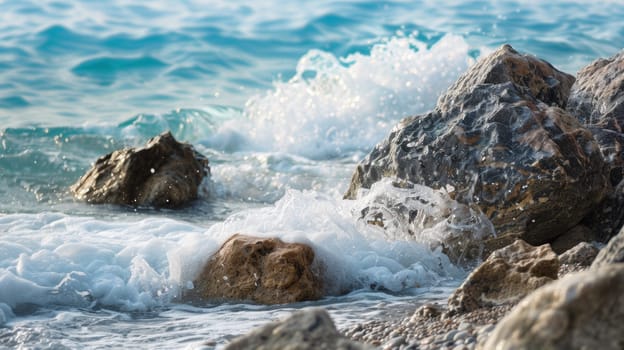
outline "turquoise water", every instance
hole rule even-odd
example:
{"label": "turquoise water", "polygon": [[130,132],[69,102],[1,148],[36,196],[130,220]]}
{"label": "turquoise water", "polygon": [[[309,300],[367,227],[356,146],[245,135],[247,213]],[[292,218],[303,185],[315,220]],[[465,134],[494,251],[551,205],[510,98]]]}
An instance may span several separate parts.
{"label": "turquoise water", "polygon": [[[445,293],[465,275],[428,246],[427,241],[414,242],[361,229],[351,213],[359,204],[340,200],[356,163],[403,117],[428,111],[439,96],[475,59],[505,43],[545,59],[571,74],[594,59],[613,55],[624,47],[624,4],[618,1],[321,1],[310,2],[174,1],[44,1],[12,0],[0,2],[0,197],[0,346],[31,348],[121,347],[202,348],[208,339],[220,346],[233,336],[296,308],[322,304],[329,309],[342,327],[358,321],[361,313],[374,315],[394,306],[402,308]],[[348,296],[281,308],[236,304],[196,308],[177,302],[176,293],[217,246],[235,231],[280,236],[287,240],[309,242],[335,264],[334,278],[356,290]],[[177,138],[194,144],[211,162],[213,179],[202,188],[200,199],[180,211],[93,206],[74,201],[66,190],[98,157],[123,146],[137,146],[164,130],[171,130]],[[371,285],[383,285],[382,291],[371,290]]]}

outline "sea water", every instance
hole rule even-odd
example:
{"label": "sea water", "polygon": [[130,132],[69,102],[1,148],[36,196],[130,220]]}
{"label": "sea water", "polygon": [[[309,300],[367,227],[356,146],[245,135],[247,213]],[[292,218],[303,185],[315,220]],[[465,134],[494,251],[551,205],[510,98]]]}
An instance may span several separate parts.
{"label": "sea water", "polygon": [[[382,211],[393,202],[419,204],[386,180],[351,202],[341,199],[356,164],[401,118],[431,110],[440,94],[479,57],[506,43],[547,60],[562,70],[573,73],[596,58],[616,54],[624,44],[624,5],[617,1],[376,1],[254,2],[207,0],[165,1],[49,1],[9,0],[0,3],[0,266],[0,348],[220,348],[236,335],[305,307],[322,306],[329,310],[339,327],[412,309],[424,301],[443,299],[467,274],[442,253],[438,243],[454,233],[458,221],[475,236],[491,234],[491,226],[479,213],[462,211],[441,189],[418,188],[418,195],[434,205],[420,225],[407,230],[401,218],[390,215],[386,231],[368,223],[361,210],[372,206]],[[205,261],[228,237],[237,232],[310,244],[326,268],[330,295],[320,301],[274,306],[234,303],[190,305],[179,300]],[[87,204],[74,201],[67,190],[98,157],[122,147],[143,145],[147,139],[167,129],[210,158],[212,178],[203,184],[199,200],[177,211]],[[464,221],[448,219],[462,214]]]}

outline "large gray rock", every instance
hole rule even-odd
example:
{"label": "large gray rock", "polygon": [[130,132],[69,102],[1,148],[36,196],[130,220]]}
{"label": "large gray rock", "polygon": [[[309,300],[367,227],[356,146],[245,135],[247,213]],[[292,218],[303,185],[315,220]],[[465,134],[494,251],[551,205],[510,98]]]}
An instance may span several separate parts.
{"label": "large gray rock", "polygon": [[557,278],[559,267],[559,260],[548,244],[537,247],[533,247],[520,239],[512,244],[495,251],[479,266],[470,274],[464,282],[448,299],[448,306],[451,313],[469,312],[479,308],[498,305],[517,301],[531,292]]}
{"label": "large gray rock", "polygon": [[624,146],[624,50],[610,59],[598,59],[579,71],[576,81],[571,90],[568,102],[567,109],[592,130],[611,168],[611,179],[613,185],[617,185],[623,177],[624,154],[622,150]]}
{"label": "large gray rock", "polygon": [[357,350],[374,349],[374,347],[352,341],[342,336],[336,329],[328,313],[322,309],[311,309],[294,313],[288,318],[280,322],[272,323],[266,325],[232,341],[225,349],[230,350],[333,350]]}
{"label": "large gray rock", "polygon": [[573,77],[559,71],[546,62],[533,57],[519,54],[509,46],[504,46],[473,66],[440,99],[435,109],[427,114],[404,119],[392,131],[357,167],[345,198],[357,198],[359,188],[367,188],[384,177],[392,177],[435,188],[453,187],[452,197],[462,203],[476,203],[492,222],[499,236],[496,243],[503,247],[519,237],[534,245],[546,243],[573,227],[604,197],[608,185],[604,160],[592,135],[578,120],[563,109]]}
{"label": "large gray rock", "polygon": [[602,248],[594,260],[592,264],[592,268],[596,268],[600,267],[604,265],[616,263],[624,263],[624,228],[622,228],[618,234],[611,238],[606,246]]}
{"label": "large gray rock", "polygon": [[142,148],[129,148],[118,150],[98,159],[91,169],[84,175],[71,187],[71,191],[77,199],[96,204],[108,203],[134,206],[179,207],[197,198],[199,186],[205,176],[209,175],[208,159],[195,151],[191,145],[177,142],[170,132],[166,132],[149,140],[146,146]]}
{"label": "large gray rock", "polygon": [[621,328],[624,323],[624,265],[617,264],[599,267],[601,268],[571,274],[536,291],[520,302],[496,327],[486,340],[478,345],[476,349],[487,350],[493,349],[502,350],[530,350],[537,349],[560,350],[591,349],[620,350],[624,348],[624,333]]}

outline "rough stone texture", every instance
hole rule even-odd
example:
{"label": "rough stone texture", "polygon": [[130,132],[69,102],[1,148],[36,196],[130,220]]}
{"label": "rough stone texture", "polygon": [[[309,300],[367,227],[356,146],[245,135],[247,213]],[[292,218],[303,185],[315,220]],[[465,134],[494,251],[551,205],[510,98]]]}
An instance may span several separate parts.
{"label": "rough stone texture", "polygon": [[598,59],[578,72],[576,81],[571,90],[568,102],[567,109],[592,130],[611,168],[611,181],[614,186],[623,179],[624,155],[621,150],[624,146],[624,136],[622,128],[624,127],[624,50],[615,56],[608,59]]}
{"label": "rough stone texture", "polygon": [[590,228],[592,235],[591,240],[605,243],[612,237],[616,235],[624,225],[624,179],[611,192],[610,190],[605,198],[592,212],[583,219],[582,224]]}
{"label": "rough stone texture", "polygon": [[288,318],[280,322],[272,323],[266,325],[232,341],[225,349],[230,350],[318,350],[357,350],[374,349],[374,347],[350,340],[342,336],[336,329],[328,313],[322,309],[311,309],[294,313]]}
{"label": "rough stone texture", "polygon": [[536,99],[546,104],[565,108],[572,85],[575,81],[574,77],[558,70],[549,63],[533,56],[520,54],[509,45],[504,45],[496,51],[481,60],[458,79],[458,81],[450,87],[447,93],[440,98],[437,106],[443,111],[450,110],[457,107],[457,102],[463,99],[464,95],[468,94],[478,85],[490,84],[495,85],[510,82],[516,87],[522,96],[531,99]]}
{"label": "rough stone texture", "polygon": [[596,257],[599,251],[599,249],[594,246],[590,243],[586,242],[580,242],[575,246],[567,250],[562,254],[559,257],[560,264],[575,265],[579,266],[584,267],[590,266]]}
{"label": "rough stone texture", "polygon": [[212,256],[194,283],[195,288],[189,298],[204,300],[226,299],[231,300],[249,300],[264,304],[279,304],[318,299],[322,297],[323,291],[321,280],[318,270],[313,264],[315,255],[314,251],[309,246],[298,243],[286,243],[276,238],[259,238],[236,234],[224,243],[217,253]]}
{"label": "rough stone texture", "polygon": [[547,244],[538,247],[534,247],[521,240],[518,240],[512,244],[504,248],[495,251],[478,267],[471,273],[460,287],[449,297],[448,304],[450,313],[470,312],[481,307],[503,304],[516,301],[541,286],[557,278],[559,263],[558,257]]}
{"label": "rough stone texture", "polygon": [[71,190],[77,199],[96,204],[108,203],[134,206],[177,207],[197,198],[199,186],[204,177],[209,174],[208,159],[195,151],[191,145],[177,142],[170,132],[166,132],[149,140],[146,146],[142,148],[129,148],[118,150],[98,159],[90,170],[71,186]]}
{"label": "rough stone texture", "polygon": [[600,267],[604,265],[616,263],[624,263],[624,228],[617,234],[617,235],[610,239],[607,245],[603,248],[600,251],[594,260],[592,264],[592,268],[596,268]]}
{"label": "rough stone texture", "polygon": [[624,323],[624,265],[616,264],[601,267],[597,269],[571,274],[536,291],[519,303],[517,307],[498,324],[487,340],[481,342],[477,348],[484,350],[496,349],[500,350],[509,349],[519,350],[524,349],[596,349],[615,350],[624,348],[624,333],[621,328]]}
{"label": "rough stone texture", "polygon": [[580,242],[587,242],[596,241],[598,237],[596,237],[591,229],[584,225],[577,225],[565,233],[556,238],[551,244],[553,251],[559,255],[563,253],[576,246]]}
{"label": "rough stone texture", "polygon": [[573,78],[555,69],[544,61],[517,53],[509,46],[504,46],[476,64],[441,97],[435,109],[428,114],[404,119],[392,131],[357,167],[345,198],[355,198],[360,188],[367,188],[384,177],[392,177],[436,188],[454,186],[453,198],[463,203],[476,203],[492,222],[499,236],[493,246],[504,246],[519,237],[534,245],[549,242],[574,226],[603,198],[608,187],[606,167],[598,146],[590,131],[583,127],[577,119],[563,110]]}

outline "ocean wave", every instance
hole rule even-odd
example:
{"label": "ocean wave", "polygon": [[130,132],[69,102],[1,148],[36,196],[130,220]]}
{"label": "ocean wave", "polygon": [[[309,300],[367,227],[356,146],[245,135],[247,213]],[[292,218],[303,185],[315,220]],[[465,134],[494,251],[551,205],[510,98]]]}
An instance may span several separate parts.
{"label": "ocean wave", "polygon": [[3,233],[0,245],[0,318],[7,320],[23,305],[47,306],[56,305],[86,308],[104,307],[128,311],[144,311],[176,303],[182,290],[192,285],[192,281],[210,255],[230,236],[238,232],[264,237],[278,237],[288,242],[309,243],[316,251],[319,261],[326,269],[327,284],[330,295],[361,288],[397,293],[403,293],[463,277],[464,271],[453,265],[440,249],[432,250],[430,233],[417,240],[405,237],[390,239],[376,228],[359,223],[356,202],[339,200],[318,192],[289,190],[275,205],[243,211],[208,228],[202,226],[164,218],[150,218],[137,221],[120,220],[112,221],[50,213],[30,214],[13,214],[0,217],[0,229]]}

